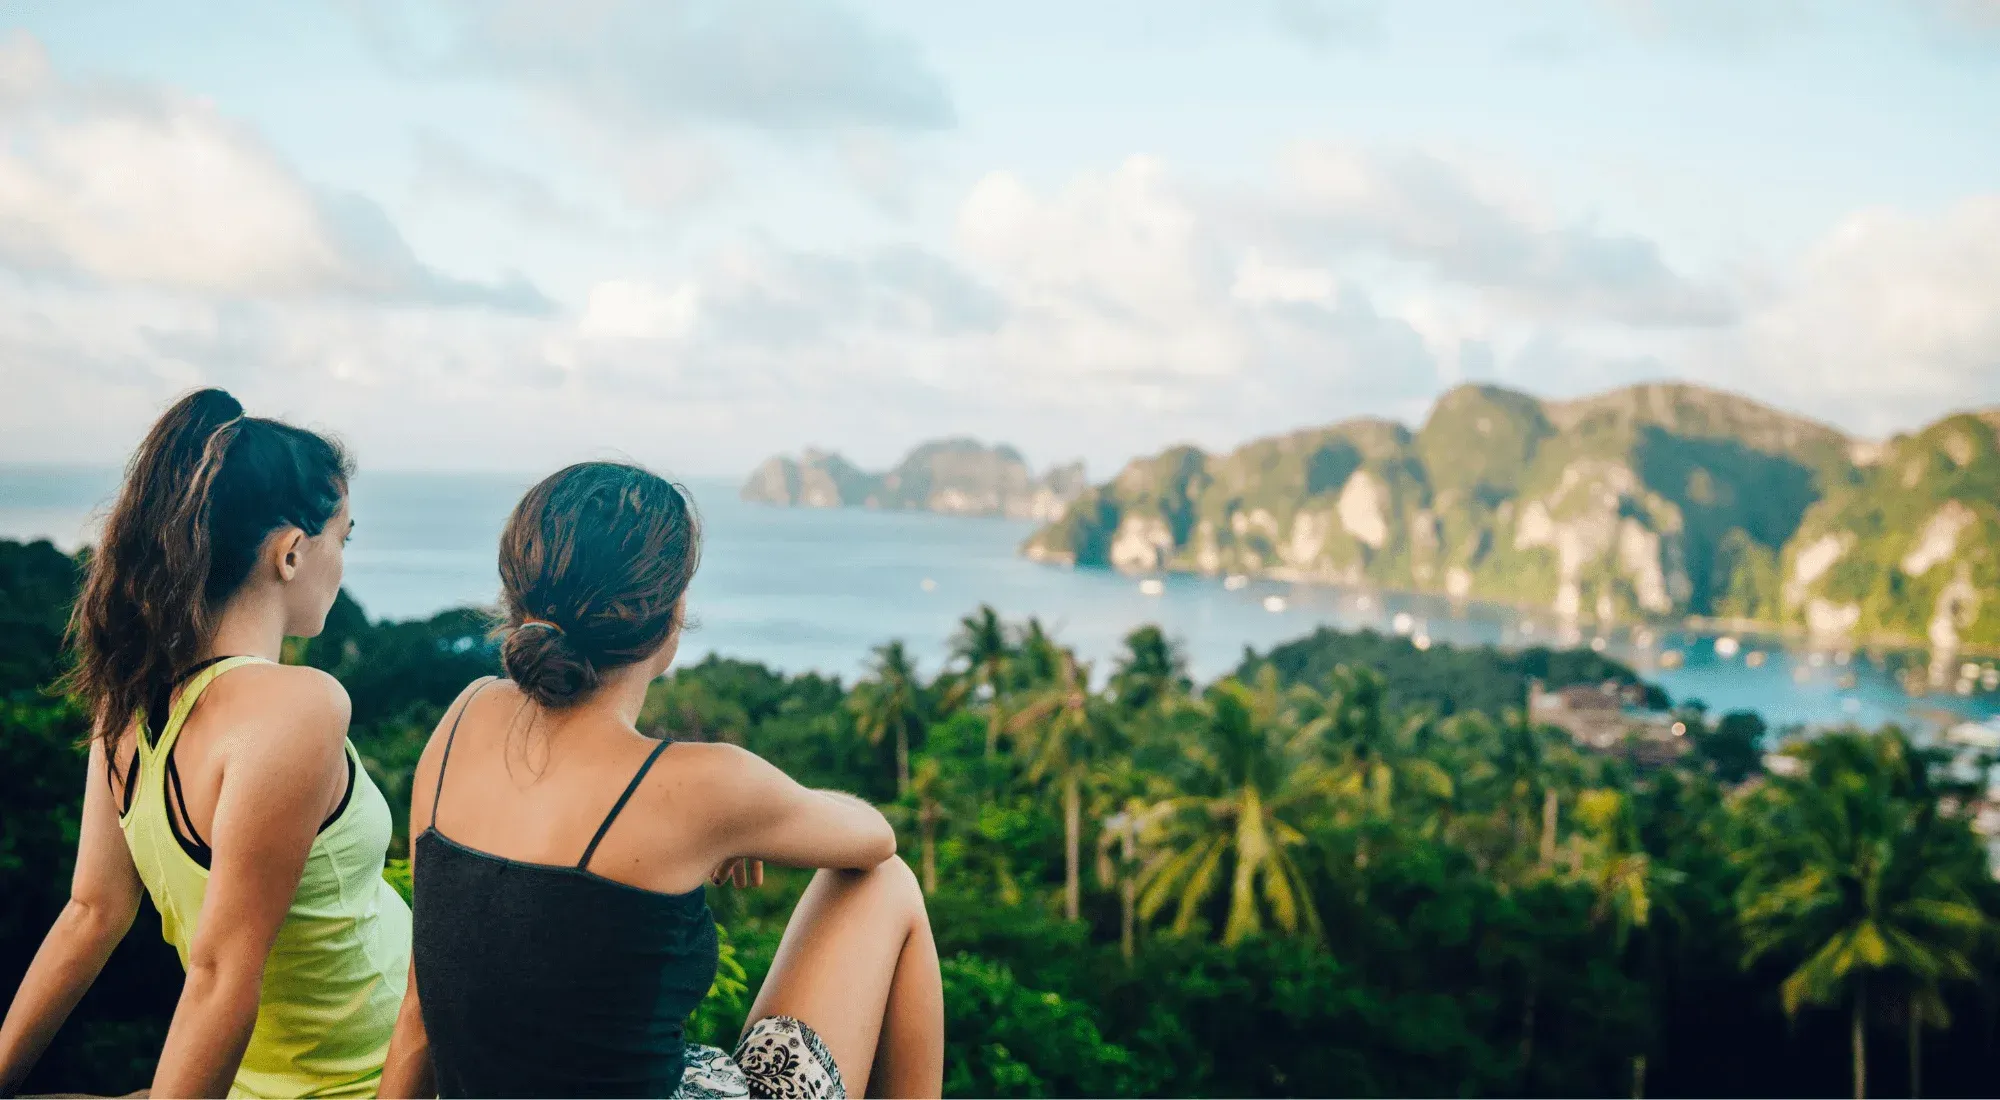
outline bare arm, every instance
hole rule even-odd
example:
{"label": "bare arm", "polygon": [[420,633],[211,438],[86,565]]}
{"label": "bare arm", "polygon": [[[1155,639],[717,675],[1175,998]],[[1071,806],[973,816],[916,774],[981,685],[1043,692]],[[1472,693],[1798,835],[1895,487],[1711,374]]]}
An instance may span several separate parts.
{"label": "bare arm", "polygon": [[139,906],[142,885],[117,821],[117,810],[106,779],[107,766],[102,742],[94,740],[89,754],[77,857],[70,897],[44,939],[18,989],[0,1028],[0,1096],[13,1094],[131,926]]}
{"label": "bare arm", "polygon": [[414,959],[410,970],[403,999],[378,1088],[378,1096],[385,1098],[435,1097],[437,1093],[433,1064],[430,1057],[428,1036],[421,1013]]}
{"label": "bare arm", "polygon": [[248,670],[262,681],[248,687],[242,710],[256,714],[256,730],[231,738],[213,820],[213,866],[189,955],[186,981],[171,1024],[151,1091],[156,1096],[221,1096],[228,1092],[254,1028],[266,960],[298,888],[308,854],[324,812],[328,776],[340,765],[349,708],[344,692],[324,674],[272,669]]}
{"label": "bare arm", "polygon": [[896,834],[878,809],[860,799],[844,793],[806,789],[773,765],[749,752],[719,745],[734,757],[720,770],[715,837],[724,859],[754,859],[785,866],[839,869],[869,869],[895,855]]}

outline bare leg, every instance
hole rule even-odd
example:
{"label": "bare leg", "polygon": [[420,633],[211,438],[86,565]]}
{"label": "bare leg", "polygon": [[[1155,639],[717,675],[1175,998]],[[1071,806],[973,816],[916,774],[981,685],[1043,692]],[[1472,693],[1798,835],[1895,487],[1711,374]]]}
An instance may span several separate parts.
{"label": "bare leg", "polygon": [[942,1092],[944,1027],[940,970],[920,887],[906,864],[896,857],[867,872],[821,870],[814,877],[788,923],[771,968],[747,1018],[750,1023],[771,1016],[789,1016],[807,1023],[826,1042],[851,1096],[937,1097]]}

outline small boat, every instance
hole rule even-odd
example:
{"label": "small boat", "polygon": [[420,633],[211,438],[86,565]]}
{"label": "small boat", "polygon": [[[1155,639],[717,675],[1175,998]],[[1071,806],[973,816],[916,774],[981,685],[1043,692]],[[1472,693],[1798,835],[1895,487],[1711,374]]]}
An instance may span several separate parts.
{"label": "small boat", "polygon": [[1283,597],[1272,595],[1264,598],[1262,605],[1267,612],[1274,613],[1283,613],[1287,607],[1287,602]]}
{"label": "small boat", "polygon": [[935,579],[926,577],[921,580],[920,587],[923,591],[928,592],[935,591],[937,586]]}
{"label": "small boat", "polygon": [[1233,591],[1242,589],[1247,586],[1249,578],[1241,574],[1231,574],[1226,576],[1223,583],[1225,590]]}
{"label": "small boat", "polygon": [[1140,581],[1138,588],[1141,594],[1150,597],[1156,597],[1162,595],[1164,591],[1164,583],[1158,578],[1147,578]]}
{"label": "small boat", "polygon": [[1714,643],[1714,650],[1717,656],[1726,659],[1734,658],[1740,650],[1740,644],[1737,639],[1732,636],[1723,636],[1716,639]]}

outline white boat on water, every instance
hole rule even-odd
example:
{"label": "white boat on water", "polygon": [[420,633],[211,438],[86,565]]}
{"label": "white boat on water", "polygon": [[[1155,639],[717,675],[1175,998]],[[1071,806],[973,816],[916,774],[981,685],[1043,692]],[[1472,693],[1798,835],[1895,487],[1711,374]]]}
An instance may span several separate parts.
{"label": "white boat on water", "polygon": [[1724,659],[1734,658],[1740,650],[1740,642],[1732,636],[1723,636],[1716,639],[1714,643],[1714,651],[1717,656]]}
{"label": "white boat on water", "polygon": [[1231,574],[1225,577],[1223,584],[1225,590],[1233,591],[1242,589],[1247,586],[1249,578],[1241,574]]}
{"label": "white boat on water", "polygon": [[1162,580],[1155,578],[1147,578],[1140,581],[1138,588],[1141,594],[1150,597],[1158,597],[1164,593],[1164,584]]}
{"label": "white boat on water", "polygon": [[1287,608],[1287,601],[1281,596],[1272,595],[1264,598],[1262,605],[1267,612],[1274,613],[1283,613]]}

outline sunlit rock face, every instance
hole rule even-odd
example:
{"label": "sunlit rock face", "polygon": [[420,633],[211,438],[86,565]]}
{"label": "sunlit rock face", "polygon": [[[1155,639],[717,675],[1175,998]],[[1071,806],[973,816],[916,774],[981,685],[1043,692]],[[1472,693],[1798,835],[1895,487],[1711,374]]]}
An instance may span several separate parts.
{"label": "sunlit rock face", "polygon": [[1994,468],[2000,411],[1956,416],[1908,437],[1866,442],[1736,395],[1685,385],[1646,385],[1563,403],[1497,388],[1465,385],[1443,395],[1418,431],[1378,419],[1359,419],[1252,441],[1224,455],[1184,446],[1129,462],[1111,481],[1082,493],[1026,541],[1022,551],[1035,560],[1141,571],[1168,570],[1370,585],[1537,605],[1580,623],[1706,615],[1771,622],[1836,635],[1890,635],[2000,644],[2000,615],[1964,598],[1960,570],[1975,593],[2000,586],[2000,505],[1976,487],[2000,483]]}

